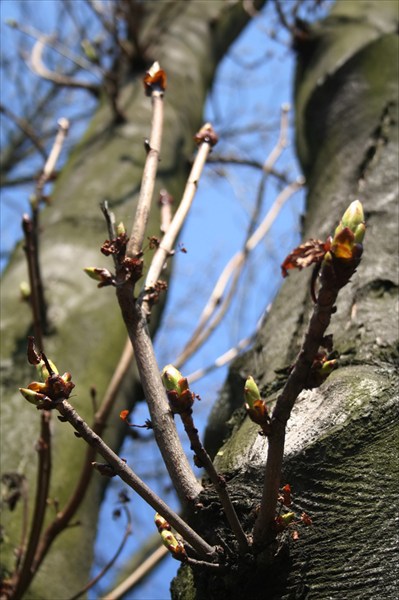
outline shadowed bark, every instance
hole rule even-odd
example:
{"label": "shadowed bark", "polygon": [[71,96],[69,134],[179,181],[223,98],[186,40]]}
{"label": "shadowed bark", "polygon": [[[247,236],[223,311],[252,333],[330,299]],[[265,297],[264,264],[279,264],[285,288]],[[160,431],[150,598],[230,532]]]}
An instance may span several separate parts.
{"label": "shadowed bark", "polygon": [[[297,64],[296,95],[298,153],[308,182],[307,211],[303,238],[326,238],[335,227],[349,203],[359,197],[364,206],[367,225],[364,254],[358,272],[340,294],[329,331],[334,337],[334,347],[340,355],[340,366],[320,388],[300,394],[288,426],[282,484],[290,483],[297,512],[306,511],[313,518],[313,526],[302,530],[299,541],[286,540],[254,565],[242,565],[240,572],[216,576],[183,567],[172,585],[173,598],[248,598],[252,600],[304,598],[318,600],[323,598],[360,600],[376,598],[395,599],[396,535],[394,528],[394,509],[398,471],[396,448],[398,436],[397,414],[398,388],[397,372],[398,346],[397,310],[398,132],[397,122],[398,76],[397,4],[390,2],[337,2],[326,20],[311,27],[309,36],[297,41]],[[247,419],[242,409],[244,382],[251,373],[266,398],[273,399],[282,384],[274,371],[292,364],[299,349],[311,308],[308,273],[292,273],[283,285],[251,351],[236,361],[209,421],[206,442],[218,468],[229,481],[237,511],[245,524],[253,524],[253,513],[261,495],[268,440],[257,435],[259,428]],[[209,491],[203,498],[205,523],[218,518],[214,498]],[[208,532],[211,539],[216,528],[212,522]],[[228,536],[220,523],[219,534]]]}
{"label": "shadowed bark", "polygon": [[[115,297],[110,288],[99,291],[81,270],[87,266],[108,266],[112,263],[98,252],[108,233],[98,203],[107,199],[111,208],[130,230],[145,157],[143,142],[150,132],[150,101],[143,94],[142,72],[129,76],[121,92],[120,105],[127,118],[127,123],[115,125],[111,109],[105,100],[101,103],[86,133],[71,155],[57,182],[53,195],[53,205],[42,213],[41,257],[45,290],[53,332],[44,339],[46,352],[62,371],[71,371],[77,388],[73,402],[80,414],[90,422],[93,413],[89,391],[94,384],[100,401],[123,347],[126,334]],[[177,201],[183,189],[193,148],[193,136],[200,126],[204,102],[218,62],[248,21],[249,16],[240,3],[230,6],[217,1],[202,2],[143,3],[143,25],[140,35],[153,41],[147,49],[148,66],[156,59],[167,72],[166,121],[159,174],[155,194],[162,188],[167,188]],[[19,245],[4,274],[2,284],[2,436],[3,472],[22,472],[27,476],[32,506],[34,495],[36,460],[34,445],[38,437],[39,423],[37,412],[21,398],[17,389],[32,380],[33,374],[26,360],[26,340],[31,331],[31,317],[26,306],[18,301],[19,283],[27,278],[23,251]],[[81,526],[68,529],[56,542],[27,598],[62,598],[71,596],[86,583],[92,560],[92,548],[103,482],[96,474],[84,503],[76,516]],[[53,424],[53,474],[51,482],[51,498],[59,500],[61,509],[74,486],[86,448],[82,441],[74,437],[71,429],[55,420]],[[132,370],[123,387],[106,433],[107,442],[115,448],[120,444],[125,427],[117,417],[119,411],[142,397],[137,376]],[[14,562],[13,551],[20,541],[21,505],[7,516],[2,556],[3,569],[10,570]],[[159,234],[158,209],[152,215],[148,235]],[[159,323],[159,311],[153,315],[152,329]]]}

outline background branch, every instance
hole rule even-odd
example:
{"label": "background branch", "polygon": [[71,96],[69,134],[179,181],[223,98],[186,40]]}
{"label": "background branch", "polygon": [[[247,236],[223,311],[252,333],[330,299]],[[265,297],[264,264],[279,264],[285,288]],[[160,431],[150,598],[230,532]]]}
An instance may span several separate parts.
{"label": "background branch", "polygon": [[85,422],[67,400],[63,400],[56,403],[55,407],[60,413],[74,428],[87,443],[96,449],[110,467],[124,482],[141,496],[155,511],[160,513],[175,529],[196,551],[199,555],[209,559],[215,555],[215,549],[206,542],[194,531],[173,511],[129,468],[127,464],[112,451],[105,443]]}

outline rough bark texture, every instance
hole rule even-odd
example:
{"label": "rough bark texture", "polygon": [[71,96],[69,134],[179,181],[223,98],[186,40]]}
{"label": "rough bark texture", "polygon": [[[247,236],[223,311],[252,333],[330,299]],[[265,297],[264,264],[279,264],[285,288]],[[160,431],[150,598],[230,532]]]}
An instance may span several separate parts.
{"label": "rough bark texture", "polygon": [[[41,257],[46,295],[54,331],[45,341],[46,352],[54,360],[61,371],[71,371],[77,390],[73,402],[79,412],[91,422],[92,408],[89,393],[90,386],[94,384],[101,399],[122,349],[126,335],[116,300],[111,289],[97,290],[95,283],[87,278],[82,269],[87,266],[111,266],[110,262],[98,250],[107,236],[104,220],[99,209],[100,201],[107,199],[118,220],[123,220],[130,231],[145,155],[143,140],[148,136],[150,123],[150,100],[144,96],[141,72],[129,77],[122,91],[121,105],[128,118],[128,123],[117,126],[113,124],[111,111],[106,101],[100,106],[80,144],[71,155],[55,187],[52,206],[42,213]],[[240,4],[231,6],[217,1],[201,2],[181,2],[143,4],[144,15],[140,36],[150,40],[147,61],[159,60],[168,75],[165,128],[159,173],[155,194],[164,187],[178,200],[184,185],[193,148],[193,135],[200,126],[204,101],[218,62],[250,18]],[[33,406],[23,401],[16,388],[27,385],[35,377],[26,360],[26,340],[31,331],[31,319],[28,308],[17,300],[19,283],[27,278],[22,246],[16,250],[2,280],[2,456],[2,472],[21,472],[28,477],[31,508],[34,496],[36,463],[35,446],[39,429],[38,415]],[[83,525],[71,528],[58,539],[33,588],[26,597],[59,599],[70,596],[86,583],[92,559],[92,548],[102,487],[101,479],[97,474],[77,517]],[[61,508],[74,485],[85,450],[84,444],[73,436],[71,428],[56,421],[53,425],[53,470],[51,497],[58,499]],[[121,393],[105,438],[115,448],[120,443],[122,434],[118,412],[141,396],[137,377],[133,370]],[[11,569],[14,561],[13,551],[20,541],[21,505],[4,519],[6,542],[2,547],[3,569]],[[157,234],[159,230],[158,213],[156,208],[147,234]],[[153,320],[153,328],[159,320],[158,313]]]}
{"label": "rough bark texture", "polygon": [[[312,27],[310,39],[298,46],[296,96],[298,153],[309,185],[304,239],[327,237],[350,202],[358,198],[364,203],[367,225],[364,257],[351,283],[341,292],[329,332],[334,334],[334,346],[340,355],[340,366],[320,388],[300,394],[289,422],[282,483],[290,482],[299,514],[303,509],[312,516],[314,526],[302,530],[299,542],[284,541],[254,566],[242,565],[239,572],[217,577],[184,568],[172,587],[173,598],[194,598],[309,599],[360,600],[382,598],[393,600],[398,592],[395,583],[397,535],[394,529],[394,509],[398,476],[397,444],[398,356],[397,297],[398,203],[398,127],[397,123],[398,73],[397,3],[356,1],[336,2],[328,18]],[[282,288],[252,350],[235,362],[209,423],[206,441],[219,470],[229,479],[238,511],[247,525],[253,524],[253,511],[260,497],[268,442],[257,434],[258,429],[242,412],[244,380],[251,373],[266,397],[273,398],[281,383],[274,370],[291,365],[298,351],[310,313],[309,276],[303,272],[290,275]],[[204,519],[214,531],[223,535],[223,524],[218,523],[217,507],[211,494],[204,495]]]}

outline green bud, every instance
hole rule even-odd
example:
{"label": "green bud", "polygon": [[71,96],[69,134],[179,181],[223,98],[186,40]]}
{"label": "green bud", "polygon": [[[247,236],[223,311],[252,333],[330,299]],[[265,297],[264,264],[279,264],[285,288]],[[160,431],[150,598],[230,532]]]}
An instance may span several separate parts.
{"label": "green bud", "polygon": [[341,233],[343,229],[348,228],[354,234],[356,243],[361,243],[364,237],[365,231],[364,214],[362,205],[358,199],[349,205],[342,218],[340,223],[336,229],[335,232],[334,238]]}
{"label": "green bud", "polygon": [[244,389],[244,395],[245,401],[252,410],[255,402],[261,400],[260,392],[252,376],[249,376],[246,381]]}
{"label": "green bud", "polygon": [[178,549],[180,545],[178,541],[173,534],[173,533],[163,528],[160,532],[162,542],[167,549],[173,553],[174,553],[179,550]]}
{"label": "green bud", "polygon": [[185,549],[182,543],[178,541],[172,532],[165,529],[161,529],[160,533],[163,545],[169,550],[174,558],[180,561],[185,561],[187,557]]}
{"label": "green bud", "polygon": [[99,58],[95,48],[91,42],[87,39],[83,39],[81,42],[81,46],[87,58],[92,62],[98,62]]}
{"label": "green bud", "polygon": [[289,512],[284,514],[280,517],[284,525],[287,526],[295,519],[295,513],[293,512]]}
{"label": "green bud", "polygon": [[[36,365],[36,369],[41,381],[45,382],[50,375],[50,374],[43,360],[42,360]],[[50,366],[54,374],[59,374],[59,372],[57,368],[53,362],[49,359],[47,359]]]}
{"label": "green bud", "polygon": [[92,267],[88,267],[83,269],[86,274],[91,278],[97,281],[101,282],[104,280],[104,276],[108,275],[111,276],[111,274],[107,269]]}
{"label": "green bud", "polygon": [[338,361],[335,359],[331,360],[328,360],[323,363],[320,370],[322,376],[326,378],[336,368]]}
{"label": "green bud", "polygon": [[355,241],[358,244],[363,242],[364,237],[366,229],[366,227],[364,223],[362,223],[358,225],[355,232],[354,231]]}
{"label": "green bud", "polygon": [[99,282],[97,287],[103,287],[108,285],[112,285],[114,281],[114,278],[112,274],[109,270],[105,268],[88,267],[84,268],[84,272],[91,278]]}
{"label": "green bud", "polygon": [[29,402],[37,406],[41,406],[40,405],[44,399],[47,399],[47,395],[36,392],[30,389],[24,388],[19,388],[19,390],[22,396]]}
{"label": "green bud", "polygon": [[342,223],[344,227],[348,227],[354,232],[359,224],[364,224],[364,214],[362,205],[360,201],[356,200],[357,201],[353,201],[345,212],[342,218]]}
{"label": "green bud", "polygon": [[126,234],[126,230],[123,222],[121,222],[117,225],[116,230],[117,236],[121,236]]}
{"label": "green bud", "polygon": [[174,367],[174,366],[170,364],[165,366],[161,374],[162,381],[164,386],[167,391],[174,391],[180,395],[184,390],[182,386],[182,381],[186,381],[183,377],[179,370]]}
{"label": "green bud", "polygon": [[22,300],[29,300],[29,299],[31,295],[31,290],[29,285],[26,281],[22,281],[19,286],[20,294]]}
{"label": "green bud", "polygon": [[170,530],[171,528],[169,523],[158,513],[156,513],[154,517],[154,521],[160,533],[163,530]]}

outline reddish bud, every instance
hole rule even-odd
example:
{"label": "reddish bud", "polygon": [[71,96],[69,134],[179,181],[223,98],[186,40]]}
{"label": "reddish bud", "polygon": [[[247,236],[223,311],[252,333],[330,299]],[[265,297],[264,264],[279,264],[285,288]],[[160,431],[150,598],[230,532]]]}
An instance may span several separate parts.
{"label": "reddish bud", "polygon": [[160,67],[159,63],[156,60],[150,68],[146,73],[143,79],[145,90],[146,96],[151,96],[152,92],[158,91],[163,93],[166,88],[166,73]]}
{"label": "reddish bud", "polygon": [[121,411],[119,417],[120,415],[120,419],[126,421],[129,414],[129,410],[125,410],[127,409]]}
{"label": "reddish bud", "polygon": [[301,522],[306,526],[308,526],[312,525],[312,519],[304,512],[303,512],[300,518]]}
{"label": "reddish bud", "polygon": [[215,146],[218,141],[218,137],[210,123],[205,123],[193,138],[198,145],[202,143],[208,143],[211,147]]}

